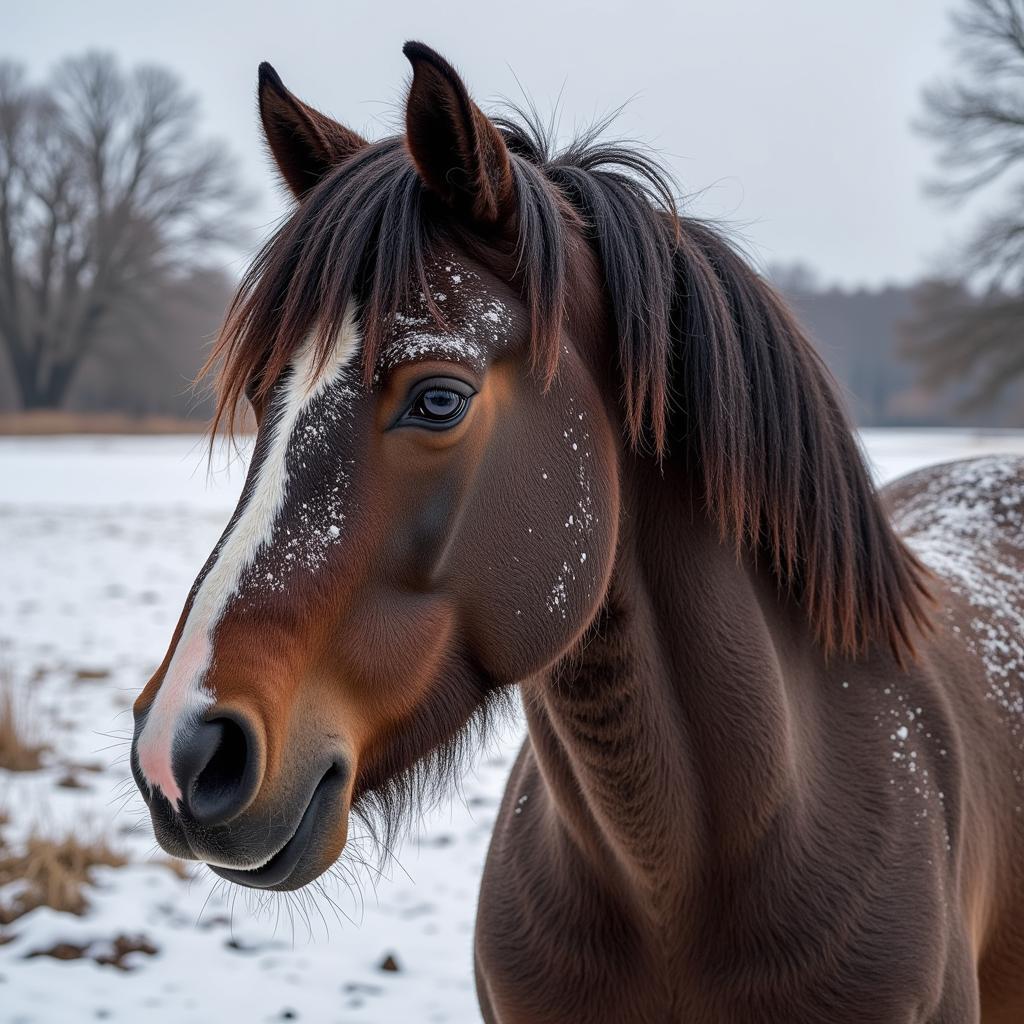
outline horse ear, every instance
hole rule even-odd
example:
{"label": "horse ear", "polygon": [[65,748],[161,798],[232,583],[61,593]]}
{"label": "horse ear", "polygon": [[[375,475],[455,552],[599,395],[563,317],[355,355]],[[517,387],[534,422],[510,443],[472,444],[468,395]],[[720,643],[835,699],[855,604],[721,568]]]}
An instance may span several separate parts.
{"label": "horse ear", "polygon": [[406,118],[407,143],[420,176],[429,188],[451,206],[483,225],[499,225],[512,211],[515,199],[515,188],[509,152],[499,131],[471,99],[460,77],[447,61],[425,44],[409,41],[402,50],[413,66],[413,77],[407,101]]}
{"label": "horse ear", "polygon": [[368,144],[361,136],[305,104],[287,90],[274,68],[268,62],[260,63],[258,91],[260,114],[267,142],[280,173],[294,195],[300,199],[333,168]]}

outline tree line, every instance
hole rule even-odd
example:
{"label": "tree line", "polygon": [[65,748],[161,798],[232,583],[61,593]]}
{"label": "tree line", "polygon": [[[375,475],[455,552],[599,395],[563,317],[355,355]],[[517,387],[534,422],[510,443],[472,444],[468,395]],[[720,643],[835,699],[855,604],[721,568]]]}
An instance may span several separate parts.
{"label": "tree line", "polygon": [[171,71],[147,65],[125,72],[110,55],[91,53],[62,62],[42,84],[31,83],[23,67],[9,61],[0,62],[0,337],[8,371],[8,390],[22,409],[62,408],[87,364],[98,362],[115,373],[117,338],[128,338],[160,355],[160,346],[173,342],[179,315],[188,315],[192,290],[209,301],[209,285],[201,271],[219,247],[237,241],[243,202],[233,164],[221,146],[197,136],[197,103]]}
{"label": "tree line", "polygon": [[[199,136],[198,102],[168,69],[146,66],[124,70],[113,56],[93,53],[63,61],[39,84],[17,63],[0,60],[0,409],[78,409],[204,416],[208,406],[188,389],[230,298],[233,282],[216,263],[240,237],[247,200],[235,167],[222,145]],[[819,287],[804,268],[776,268],[776,280],[804,316],[864,423],[950,423],[973,418],[976,422],[1024,424],[1024,46],[1024,0],[963,0],[953,16],[953,59],[950,73],[924,91],[919,129],[937,146],[937,173],[930,189],[944,203],[986,198],[989,206],[961,251],[942,272],[912,288],[849,293]]]}

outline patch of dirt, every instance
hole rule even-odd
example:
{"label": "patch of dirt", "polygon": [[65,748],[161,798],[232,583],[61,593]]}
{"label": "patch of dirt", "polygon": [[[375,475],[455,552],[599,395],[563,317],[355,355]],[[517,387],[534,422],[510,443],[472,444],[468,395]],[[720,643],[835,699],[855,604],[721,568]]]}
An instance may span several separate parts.
{"label": "patch of dirt", "polygon": [[57,911],[80,915],[88,908],[86,890],[91,883],[93,868],[100,866],[120,867],[127,863],[126,858],[112,850],[103,839],[86,840],[72,834],[56,840],[33,833],[28,839],[22,852],[0,849],[0,887],[16,882],[21,883],[7,902],[0,902],[0,925],[7,925],[40,906],[47,906]]}
{"label": "patch of dirt", "polygon": [[73,677],[76,682],[93,681],[100,681],[108,679],[111,674],[109,669],[98,667],[82,667],[75,672]]}
{"label": "patch of dirt", "polygon": [[389,972],[399,972],[401,969],[394,955],[389,952],[378,966],[380,971]]}
{"label": "patch of dirt", "polygon": [[155,956],[159,951],[157,947],[143,935],[130,936],[120,935],[115,938],[109,951],[92,957],[98,964],[113,966],[122,970],[131,970],[130,966],[125,963],[125,958],[132,953],[140,953],[150,956]]}
{"label": "patch of dirt", "polygon": [[28,953],[25,958],[28,959],[45,956],[60,960],[72,960],[85,958],[88,951],[88,946],[80,946],[70,943],[58,943],[47,949],[35,950]]}
{"label": "patch of dirt", "polygon": [[282,948],[281,944],[275,939],[264,942],[248,942],[235,937],[229,939],[224,942],[224,948],[236,953],[247,955],[254,955]]}
{"label": "patch of dirt", "polygon": [[160,951],[145,935],[128,935],[120,934],[110,941],[94,941],[86,945],[63,942],[48,948],[30,951],[25,956],[25,960],[45,956],[60,960],[92,959],[97,964],[114,967],[120,970],[127,971],[133,969],[125,960],[130,954],[137,953],[153,956]]}
{"label": "patch of dirt", "polygon": [[68,771],[56,781],[55,785],[61,788],[68,789],[88,789],[89,787],[78,778],[73,771]]}

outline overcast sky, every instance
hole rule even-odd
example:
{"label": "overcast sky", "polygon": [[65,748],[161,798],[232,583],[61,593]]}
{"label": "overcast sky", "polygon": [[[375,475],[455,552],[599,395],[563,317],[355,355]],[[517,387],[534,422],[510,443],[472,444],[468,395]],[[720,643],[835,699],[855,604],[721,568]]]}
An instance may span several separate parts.
{"label": "overcast sky", "polygon": [[409,73],[400,44],[416,37],[438,49],[461,70],[480,105],[527,91],[545,113],[560,93],[565,132],[628,101],[617,131],[654,145],[693,200],[692,210],[730,221],[761,264],[805,260],[829,280],[851,285],[908,280],[936,265],[963,231],[966,214],[952,214],[923,194],[934,151],[910,127],[919,110],[920,88],[949,66],[947,3],[942,0],[858,0],[854,4],[821,0],[679,0],[661,3],[596,0],[518,0],[498,5],[452,0],[434,7],[423,0],[275,3],[233,0],[163,4],[68,0],[6,3],[0,55],[16,57],[40,75],[65,54],[96,47],[114,51],[127,62],[159,62],[174,67],[201,98],[205,131],[225,138],[238,158],[245,178],[260,198],[256,222],[268,227],[284,207],[274,190],[257,129],[254,92],[257,62],[268,59],[300,97],[374,137],[390,132]]}

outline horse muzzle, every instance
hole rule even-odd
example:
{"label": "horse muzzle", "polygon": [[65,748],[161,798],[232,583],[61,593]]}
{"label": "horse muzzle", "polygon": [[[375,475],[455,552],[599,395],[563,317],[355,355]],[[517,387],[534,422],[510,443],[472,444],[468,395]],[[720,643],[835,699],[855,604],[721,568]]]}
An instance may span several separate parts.
{"label": "horse muzzle", "polygon": [[351,774],[347,757],[338,750],[326,749],[316,755],[304,750],[301,764],[281,774],[288,782],[274,785],[266,778],[265,756],[259,727],[238,711],[214,711],[175,735],[172,759],[173,778],[180,796],[173,800],[147,778],[139,759],[138,742],[145,725],[146,710],[137,711],[130,759],[134,778],[149,810],[158,844],[167,852],[181,858],[205,861],[216,874],[233,882],[257,889],[297,890],[323,873],[340,853],[346,839],[348,811],[346,793]]}

